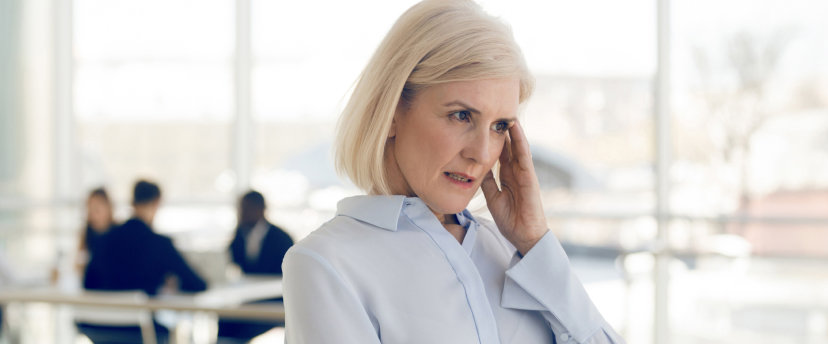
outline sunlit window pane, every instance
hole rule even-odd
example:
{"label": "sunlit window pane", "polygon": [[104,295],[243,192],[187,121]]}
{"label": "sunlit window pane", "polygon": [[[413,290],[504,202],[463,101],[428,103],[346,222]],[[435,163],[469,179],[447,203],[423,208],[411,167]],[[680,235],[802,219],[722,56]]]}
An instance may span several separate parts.
{"label": "sunlit window pane", "polygon": [[386,1],[349,1],[285,2],[261,0],[253,0],[252,20],[254,65],[253,70],[253,113],[255,119],[265,121],[293,120],[336,121],[339,106],[345,100],[348,91],[367,62],[374,50],[398,16],[416,1],[408,0]]}
{"label": "sunlit window pane", "polygon": [[778,1],[677,1],[673,10],[673,79],[674,163],[671,169],[673,210],[689,217],[674,221],[669,228],[672,245],[684,259],[683,269],[671,270],[672,288],[670,302],[671,318],[674,337],[713,343],[749,342],[753,343],[826,342],[825,314],[819,310],[827,304],[823,294],[826,271],[821,262],[828,254],[825,243],[828,238],[828,177],[828,70],[824,61],[828,60],[828,31],[824,21],[828,3],[812,0]]}
{"label": "sunlit window pane", "polygon": [[[828,188],[828,152],[825,139],[828,128],[828,70],[822,61],[828,60],[828,50],[824,43],[828,37],[824,19],[828,6],[822,1],[767,1],[757,2],[727,1],[677,2],[675,12],[675,73],[674,111],[677,130],[674,143],[677,149],[676,163],[673,170],[675,208],[683,212],[711,215],[746,212],[756,215],[783,215],[797,202],[797,196],[782,194],[801,191],[801,202],[812,196],[810,190]],[[813,209],[807,212],[797,211],[797,216],[824,215],[824,210]],[[768,206],[772,203],[779,207],[776,211]]]}
{"label": "sunlit window pane", "polygon": [[[416,1],[358,1],[286,2],[255,0],[251,2],[252,12],[253,65],[252,70],[252,113],[255,123],[255,141],[251,181],[252,185],[270,197],[271,204],[288,211],[273,213],[274,218],[300,238],[331,217],[338,200],[357,191],[348,182],[338,177],[334,171],[331,148],[336,120],[352,86],[378,44],[398,16]],[[294,216],[301,210],[302,217]]]}
{"label": "sunlit window pane", "polygon": [[144,60],[148,59],[197,61],[202,60],[218,60],[231,58],[234,45],[234,1],[228,0],[75,0],[74,4],[74,27],[76,38],[74,44],[75,55],[82,60]]}
{"label": "sunlit window pane", "polygon": [[115,191],[116,199],[127,199],[134,179],[141,177],[151,178],[159,181],[168,199],[218,199],[232,190],[232,175],[230,163],[231,133],[233,113],[234,2],[229,0],[193,1],[115,1],[79,0],[75,3],[75,114],[78,126],[77,135],[80,144],[81,166],[84,188],[106,185]]}
{"label": "sunlit window pane", "polygon": [[232,78],[227,63],[194,62],[184,61],[172,63],[158,62],[132,62],[128,59],[121,63],[82,63],[77,66],[76,95],[76,108],[79,119],[91,121],[98,120],[125,120],[145,122],[149,121],[162,122],[173,120],[228,120],[232,112]]}

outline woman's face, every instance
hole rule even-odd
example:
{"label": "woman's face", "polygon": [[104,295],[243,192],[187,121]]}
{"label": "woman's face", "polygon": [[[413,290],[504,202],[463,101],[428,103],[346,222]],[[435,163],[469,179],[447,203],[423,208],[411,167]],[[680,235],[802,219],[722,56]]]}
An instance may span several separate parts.
{"label": "woman's face", "polygon": [[87,203],[87,218],[93,230],[100,232],[106,231],[111,225],[111,214],[112,210],[110,204],[103,197],[97,196],[92,196]]}
{"label": "woman's face", "polygon": [[419,92],[407,107],[400,106],[395,115],[386,149],[390,183],[393,193],[420,197],[437,216],[458,213],[465,209],[486,175],[497,161],[504,146],[508,130],[516,118],[519,102],[519,79],[492,79],[449,83],[432,86]]}

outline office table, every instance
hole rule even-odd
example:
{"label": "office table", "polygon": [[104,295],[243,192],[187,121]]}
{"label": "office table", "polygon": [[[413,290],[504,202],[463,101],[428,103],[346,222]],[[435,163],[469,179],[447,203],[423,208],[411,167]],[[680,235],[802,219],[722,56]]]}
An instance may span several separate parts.
{"label": "office table", "polygon": [[238,281],[212,287],[203,292],[188,294],[163,294],[140,303],[108,297],[101,292],[78,290],[62,290],[56,287],[48,287],[0,290],[0,303],[10,303],[14,302],[29,303],[43,303],[133,309],[162,310],[169,310],[191,312],[206,312],[228,317],[236,317],[278,320],[284,320],[284,310],[281,306],[273,304],[242,304],[245,302],[282,297],[282,287],[281,278],[263,277],[245,277]]}
{"label": "office table", "polygon": [[281,304],[271,303],[243,304],[247,302],[282,297],[282,280],[277,277],[244,277],[236,281],[216,285],[203,292],[187,294],[164,294],[139,300],[133,299],[116,298],[99,291],[86,291],[79,288],[60,288],[56,286],[47,286],[27,288],[11,288],[0,290],[0,304],[19,303],[43,303],[56,305],[96,307],[119,309],[140,309],[154,311],[169,311],[218,316],[225,318],[262,319],[278,321],[284,321],[284,309]]}

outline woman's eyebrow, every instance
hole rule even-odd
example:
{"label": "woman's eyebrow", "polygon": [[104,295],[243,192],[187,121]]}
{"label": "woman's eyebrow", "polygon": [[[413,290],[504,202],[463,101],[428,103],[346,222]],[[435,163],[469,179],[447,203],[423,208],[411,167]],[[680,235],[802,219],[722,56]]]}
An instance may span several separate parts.
{"label": "woman's eyebrow", "polygon": [[[480,115],[481,113],[480,111],[459,100],[455,100],[444,104],[445,107],[456,106],[462,107],[472,113]],[[502,118],[495,120],[498,121],[505,121],[510,123],[508,124],[510,124],[516,121],[516,117],[511,117],[507,118]]]}
{"label": "woman's eyebrow", "polygon": [[473,113],[479,114],[482,113],[478,110],[458,100],[454,100],[443,105],[446,107],[453,106],[459,106]]}

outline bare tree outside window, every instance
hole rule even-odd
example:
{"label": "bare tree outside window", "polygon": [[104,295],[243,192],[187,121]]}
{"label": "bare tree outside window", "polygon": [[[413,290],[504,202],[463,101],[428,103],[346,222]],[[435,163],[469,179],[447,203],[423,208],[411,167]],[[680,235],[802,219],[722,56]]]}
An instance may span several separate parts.
{"label": "bare tree outside window", "polygon": [[750,208],[752,194],[749,163],[752,152],[752,140],[756,133],[773,117],[790,113],[798,108],[797,99],[789,92],[785,92],[776,84],[783,57],[796,36],[794,31],[789,29],[778,29],[765,36],[756,33],[740,32],[727,37],[724,41],[724,49],[707,50],[697,46],[693,48],[693,60],[697,69],[700,82],[698,93],[708,125],[709,130],[707,134],[715,149],[711,151],[713,164],[722,166],[724,170],[737,174],[734,194],[738,199],[740,212]]}

